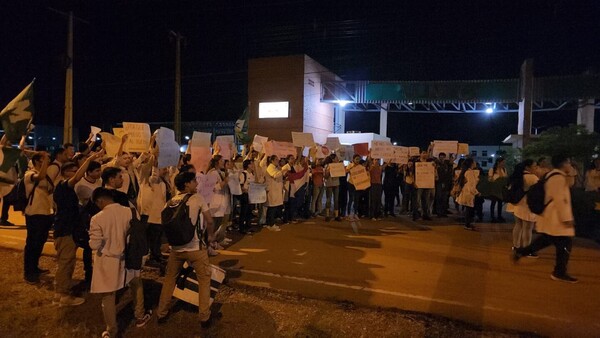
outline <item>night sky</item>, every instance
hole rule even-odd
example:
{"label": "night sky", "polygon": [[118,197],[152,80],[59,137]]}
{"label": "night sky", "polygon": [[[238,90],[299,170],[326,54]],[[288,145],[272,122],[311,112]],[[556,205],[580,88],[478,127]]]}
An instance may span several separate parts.
{"label": "night sky", "polygon": [[[182,56],[182,120],[234,120],[241,114],[247,101],[247,59],[255,57],[296,54],[307,54],[346,80],[440,80],[517,78],[523,59],[534,58],[535,76],[567,75],[600,70],[600,54],[597,49],[600,32],[600,2],[552,0],[538,1],[293,1],[246,0],[242,1],[208,0],[184,1],[94,1],[3,1],[0,5],[1,30],[0,35],[0,106],[7,103],[36,76],[36,114],[34,123],[62,125],[64,98],[64,73],[67,20],[47,7],[63,11],[73,9],[76,15],[90,23],[75,22],[74,91],[74,124],[85,129],[91,124],[106,127],[121,121],[171,121],[174,101],[174,45],[168,38],[171,29],[187,37]],[[517,129],[517,114],[438,114],[416,115],[389,113],[391,139],[407,144],[421,144],[431,139],[456,139],[473,144],[496,144]],[[565,125],[576,121],[575,111],[534,114],[533,126]],[[347,130],[379,131],[378,114],[348,114]],[[600,130],[599,119],[596,115],[596,128]]]}

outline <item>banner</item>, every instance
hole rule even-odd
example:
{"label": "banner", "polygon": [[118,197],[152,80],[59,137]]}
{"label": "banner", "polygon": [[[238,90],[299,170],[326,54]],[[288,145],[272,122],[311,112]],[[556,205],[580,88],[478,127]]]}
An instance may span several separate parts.
{"label": "banner", "polygon": [[415,162],[415,184],[416,188],[426,189],[430,189],[435,188],[435,168],[433,162]]}
{"label": "banner", "polygon": [[433,156],[437,158],[440,152],[444,152],[448,158],[450,154],[456,154],[457,152],[458,145],[458,141],[445,141],[435,140],[433,146]]}
{"label": "banner", "polygon": [[253,144],[252,142],[253,148],[253,149],[259,152],[261,152],[263,149],[263,145],[268,141],[268,137],[258,135],[257,133],[254,137]]}
{"label": "banner", "polygon": [[195,168],[198,173],[204,173],[207,171],[209,162],[212,156],[210,148],[206,147],[192,147],[190,152],[191,158],[190,163],[194,165]]}
{"label": "banner", "polygon": [[23,135],[25,135],[33,117],[34,112],[33,81],[23,89],[0,113],[0,118],[4,132],[9,142],[14,144],[18,143]]}
{"label": "banner", "polygon": [[354,153],[359,155],[362,156],[368,156],[369,152],[368,145],[368,143],[360,143],[356,144],[352,144]]}
{"label": "banner", "polygon": [[328,166],[329,172],[331,177],[342,177],[346,176],[346,170],[344,165],[343,162],[339,162],[335,163],[330,163]]}
{"label": "banner", "polygon": [[9,147],[0,147],[0,172],[6,173],[12,168],[13,168],[19,157],[21,153],[20,149]]}
{"label": "banner", "polygon": [[128,136],[127,141],[124,146],[124,150],[128,152],[133,152],[142,153],[148,151],[151,135],[150,128],[149,124],[145,123],[123,122],[123,128],[125,132]]}
{"label": "banner", "polygon": [[418,147],[409,147],[409,157],[418,156],[420,155],[420,148]]}
{"label": "banner", "polygon": [[313,147],[315,144],[313,136],[313,134],[311,133],[291,132],[292,135],[293,145],[297,147]]}
{"label": "banner", "polygon": [[357,165],[350,169],[350,174],[352,178],[352,181],[356,190],[365,190],[370,187],[370,178],[367,172],[365,167],[362,165]]}
{"label": "banner", "polygon": [[216,155],[217,153],[225,159],[233,159],[233,154],[235,150],[234,135],[221,135],[217,136],[214,144],[213,151]]}
{"label": "banner", "polygon": [[194,131],[193,134],[191,142],[191,146],[194,147],[205,147],[210,148],[211,144],[211,138],[212,134],[211,133],[207,133]]}
{"label": "banner", "polygon": [[198,183],[197,187],[197,191],[204,199],[207,204],[211,202],[214,192],[215,186],[218,180],[217,176],[211,175],[206,175],[202,173],[197,173],[196,179]]}
{"label": "banner", "polygon": [[292,143],[288,142],[281,142],[272,140],[265,143],[264,146],[265,153],[267,156],[276,155],[280,158],[284,158],[288,156],[288,155],[292,155],[296,156],[297,151],[295,147]]}
{"label": "banner", "polygon": [[457,154],[460,155],[469,155],[469,145],[465,143],[458,143],[458,147]]}
{"label": "banner", "polygon": [[394,149],[392,144],[387,141],[383,141],[373,140],[371,143],[371,158],[376,159],[383,159],[387,161],[394,157]]}
{"label": "banner", "polygon": [[265,203],[267,199],[266,184],[261,184],[253,182],[249,182],[248,196],[250,205],[251,204],[256,204]]}
{"label": "banner", "polygon": [[106,152],[107,156],[111,157],[115,157],[117,153],[121,143],[121,138],[107,132],[100,132],[99,135],[101,136]]}
{"label": "banner", "polygon": [[171,166],[177,166],[179,162],[179,158],[180,154],[179,145],[175,140],[175,136],[174,131],[168,128],[162,127],[158,131],[156,141],[158,145],[159,152],[158,153],[158,168],[163,168]]}
{"label": "banner", "polygon": [[394,152],[394,157],[392,161],[394,163],[400,164],[400,165],[409,163],[408,162],[409,156],[409,149],[408,147],[398,146],[393,146]]}

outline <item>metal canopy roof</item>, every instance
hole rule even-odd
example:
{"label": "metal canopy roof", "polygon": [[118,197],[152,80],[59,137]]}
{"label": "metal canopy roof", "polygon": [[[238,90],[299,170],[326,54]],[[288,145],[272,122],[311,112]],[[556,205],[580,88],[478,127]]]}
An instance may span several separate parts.
{"label": "metal canopy roof", "polygon": [[[494,80],[437,81],[339,81],[323,82],[321,86],[321,101],[335,103],[343,102],[349,104],[344,110],[378,110],[382,104],[387,104],[393,110],[413,112],[482,112],[493,105],[493,110],[506,111],[517,111],[520,99],[520,79],[496,79]],[[557,77],[535,78],[533,98],[534,102],[534,111],[567,109],[574,105],[581,99],[594,99],[600,97],[600,75],[580,75]]]}

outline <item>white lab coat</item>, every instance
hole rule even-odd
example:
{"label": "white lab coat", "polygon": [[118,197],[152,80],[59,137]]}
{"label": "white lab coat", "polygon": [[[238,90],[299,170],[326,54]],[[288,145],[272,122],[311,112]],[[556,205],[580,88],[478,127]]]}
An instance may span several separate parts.
{"label": "white lab coat", "polygon": [[[535,222],[537,219],[537,215],[531,212],[528,206],[527,201],[527,195],[525,195],[518,204],[514,204],[508,203],[506,210],[507,212],[511,212],[517,217],[522,220],[531,222]],[[523,187],[525,192],[527,192],[531,186],[538,182],[539,178],[535,175],[529,172],[525,172],[523,178]]]}
{"label": "white lab coat", "polygon": [[545,203],[548,204],[541,215],[538,216],[535,229],[539,232],[554,236],[567,236],[571,237],[575,235],[575,230],[573,225],[567,226],[562,222],[574,221],[572,210],[570,188],[567,179],[566,173],[555,168],[546,175],[550,175],[555,172],[559,174],[549,178],[545,184]]}
{"label": "white lab coat", "polygon": [[283,174],[283,172],[273,164],[269,164],[267,168],[266,182],[267,186],[267,207],[275,207],[283,205],[284,199]]}
{"label": "white lab coat", "polygon": [[457,203],[461,205],[470,207],[474,207],[474,200],[475,196],[479,194],[477,189],[477,185],[479,181],[479,177],[478,172],[472,169],[468,169],[465,173],[465,179],[466,181],[457,199]]}

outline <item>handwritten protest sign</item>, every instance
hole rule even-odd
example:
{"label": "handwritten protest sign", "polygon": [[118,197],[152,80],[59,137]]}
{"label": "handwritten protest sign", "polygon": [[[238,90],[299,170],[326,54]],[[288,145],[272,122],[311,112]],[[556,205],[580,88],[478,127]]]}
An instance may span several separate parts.
{"label": "handwritten protest sign", "polygon": [[148,150],[150,140],[151,136],[150,127],[148,123],[123,122],[123,128],[128,137],[127,141],[125,145],[125,150],[129,152],[135,152],[142,153]]}
{"label": "handwritten protest sign", "polygon": [[433,162],[415,162],[415,184],[417,188],[426,189],[435,188],[435,168]]}
{"label": "handwritten protest sign", "polygon": [[462,155],[468,155],[469,153],[469,145],[465,143],[458,143],[458,147],[457,154]]}
{"label": "handwritten protest sign", "polygon": [[121,143],[121,138],[107,132],[101,132],[99,133],[105,145],[105,148],[107,156],[111,157],[115,157],[117,153]]}
{"label": "handwritten protest sign", "polygon": [[192,136],[191,145],[193,147],[210,147],[211,145],[211,138],[212,134],[211,133],[207,133],[194,131]]}
{"label": "handwritten protest sign", "polygon": [[292,135],[293,145],[297,147],[311,147],[315,145],[313,134],[311,133],[291,132]]}
{"label": "handwritten protest sign", "polygon": [[315,151],[315,155],[317,159],[325,158],[326,157],[330,155],[331,153],[330,149],[326,146],[322,145],[317,145],[313,148]]}
{"label": "handwritten protest sign", "polygon": [[254,204],[256,204],[265,203],[267,199],[266,186],[265,184],[261,184],[253,182],[249,183],[248,193],[249,203]]}
{"label": "handwritten protest sign", "polygon": [[350,174],[352,178],[352,181],[354,185],[356,190],[365,190],[370,187],[370,178],[366,171],[365,167],[361,165],[358,165],[350,169]]}
{"label": "handwritten protest sign", "polygon": [[288,142],[281,142],[272,140],[265,143],[264,146],[265,153],[267,156],[276,155],[280,158],[283,158],[289,155],[296,155],[296,148],[292,143]]}
{"label": "handwritten protest sign", "polygon": [[330,163],[328,166],[331,178],[332,177],[344,177],[346,174],[345,166],[342,162],[338,162],[336,163]]}
{"label": "handwritten protest sign", "polygon": [[112,127],[114,136],[118,137],[120,140],[122,137],[125,133],[124,128],[113,128]]}
{"label": "handwritten protest sign", "polygon": [[409,147],[409,157],[418,156],[420,155],[420,151],[419,147]]}
{"label": "handwritten protest sign", "polygon": [[168,128],[162,127],[158,130],[156,141],[157,142],[159,151],[158,156],[158,168],[164,168],[170,166],[177,166],[179,161],[179,157],[180,153],[179,148],[179,144],[175,142],[175,136],[174,131]]}
{"label": "handwritten protest sign", "polygon": [[238,174],[234,172],[234,173],[229,175],[228,178],[228,186],[230,190],[231,195],[241,195],[242,193],[240,182]]}
{"label": "handwritten protest sign", "polygon": [[394,156],[392,162],[395,163],[402,165],[402,164],[406,164],[408,163],[409,155],[409,149],[408,147],[398,146],[393,146],[394,154]]}
{"label": "handwritten protest sign", "polygon": [[191,147],[191,152],[190,150],[191,158],[190,162],[194,165],[197,172],[207,172],[209,162],[212,156],[210,148],[206,147]]}
{"label": "handwritten protest sign", "polygon": [[233,135],[222,135],[216,137],[215,144],[213,148],[214,152],[219,154],[225,159],[231,159],[233,155],[234,147],[235,147]]}
{"label": "handwritten protest sign", "polygon": [[433,156],[436,157],[442,152],[446,154],[447,158],[450,154],[456,154],[457,152],[458,145],[458,141],[444,141],[436,140],[434,141],[433,150]]}
{"label": "handwritten protest sign", "polygon": [[393,158],[394,154],[394,149],[391,143],[387,141],[372,140],[371,143],[371,158],[376,159],[383,159],[388,160]]}
{"label": "handwritten protest sign", "polygon": [[92,139],[94,140],[96,139],[96,135],[101,132],[101,128],[95,126],[91,126],[91,134],[93,134]]}
{"label": "handwritten protest sign", "polygon": [[218,179],[215,175],[207,175],[200,173],[195,177],[198,183],[197,190],[207,203],[210,203],[214,194],[214,190]]}
{"label": "handwritten protest sign", "polygon": [[257,133],[254,137],[253,142],[253,147],[255,151],[261,152],[263,149],[263,144],[267,142],[268,141],[268,137],[258,135]]}
{"label": "handwritten protest sign", "polygon": [[330,150],[336,151],[336,150],[341,148],[342,146],[338,137],[327,137],[327,140],[325,144]]}

